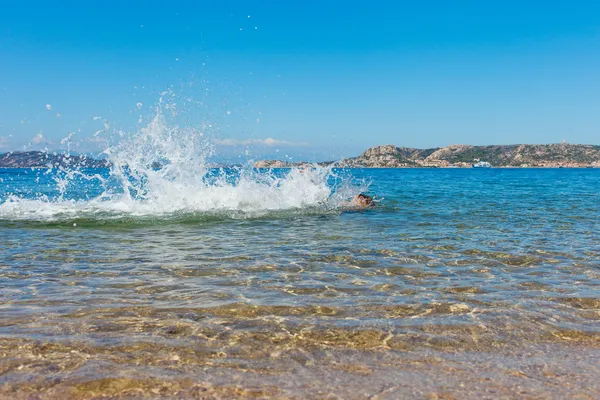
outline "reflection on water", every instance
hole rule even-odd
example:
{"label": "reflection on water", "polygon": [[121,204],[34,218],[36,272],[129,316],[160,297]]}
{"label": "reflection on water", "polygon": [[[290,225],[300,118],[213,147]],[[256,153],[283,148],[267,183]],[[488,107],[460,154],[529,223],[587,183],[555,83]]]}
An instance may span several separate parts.
{"label": "reflection on water", "polygon": [[372,180],[371,190],[383,200],[377,208],[361,212],[319,211],[304,213],[271,213],[260,218],[188,219],[103,224],[102,219],[66,220],[49,223],[4,220],[0,233],[0,396],[26,398],[42,393],[51,398],[108,396],[311,397],[359,398],[377,394],[378,398],[418,397],[443,398],[522,397],[597,397],[600,393],[600,233],[600,174],[596,171],[524,171],[403,170],[397,171],[355,171]]}

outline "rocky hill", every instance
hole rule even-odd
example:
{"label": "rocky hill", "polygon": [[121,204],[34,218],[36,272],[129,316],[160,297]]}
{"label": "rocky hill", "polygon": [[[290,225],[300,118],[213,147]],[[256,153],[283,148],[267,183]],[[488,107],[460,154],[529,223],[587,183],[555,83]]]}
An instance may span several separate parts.
{"label": "rocky hill", "polygon": [[[360,168],[403,168],[426,167],[470,167],[476,161],[487,161],[494,167],[570,167],[574,168],[595,167],[600,167],[600,146],[562,143],[560,144],[530,145],[526,144],[512,145],[492,145],[488,146],[454,145],[442,148],[422,149],[399,147],[392,145],[377,146],[369,149],[359,156],[341,160],[335,163],[341,167]],[[265,168],[276,168],[295,167],[306,163],[292,163],[276,160],[258,161],[255,166]]]}
{"label": "rocky hill", "polygon": [[354,167],[452,167],[470,167],[472,163],[479,160],[488,162],[494,167],[581,167],[600,166],[600,146],[563,143],[559,144],[531,145],[524,144],[514,145],[493,145],[487,146],[453,145],[442,148],[421,150],[388,145],[371,148],[358,157],[342,160],[341,164]]}
{"label": "rocky hill", "polygon": [[105,160],[98,160],[85,156],[49,153],[37,151],[32,151],[28,152],[13,152],[0,154],[0,168],[53,168],[69,166],[75,168],[106,168],[110,164]]}
{"label": "rocky hill", "polygon": [[363,154],[357,157],[341,160],[340,162],[343,166],[352,167],[358,167],[375,168],[382,167],[389,168],[412,167],[419,167],[419,161],[424,160],[439,149],[421,149],[402,147],[397,147],[393,145],[384,145],[367,149]]}

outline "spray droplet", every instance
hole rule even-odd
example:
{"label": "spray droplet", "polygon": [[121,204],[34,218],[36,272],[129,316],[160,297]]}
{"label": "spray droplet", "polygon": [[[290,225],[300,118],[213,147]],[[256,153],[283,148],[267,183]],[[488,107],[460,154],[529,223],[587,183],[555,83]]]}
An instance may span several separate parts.
{"label": "spray droplet", "polygon": [[46,104],[46,109],[50,111],[51,109],[52,111],[52,106],[50,104]]}

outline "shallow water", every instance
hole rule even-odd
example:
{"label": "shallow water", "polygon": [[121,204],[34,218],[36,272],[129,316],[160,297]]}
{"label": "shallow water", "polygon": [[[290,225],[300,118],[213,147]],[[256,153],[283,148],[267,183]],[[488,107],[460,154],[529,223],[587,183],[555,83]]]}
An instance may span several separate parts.
{"label": "shallow water", "polygon": [[[167,197],[129,200],[95,199],[103,191],[96,181],[80,180],[59,199],[52,174],[21,170],[2,170],[0,204],[0,395],[8,398],[38,396],[51,398],[109,396],[141,397],[145,396],[229,398],[233,397],[394,398],[599,397],[600,388],[600,170],[537,169],[441,170],[341,170],[335,176],[279,173],[284,185],[249,186],[240,193],[235,182],[223,189],[187,186],[182,194],[198,193],[211,201],[168,201],[172,208],[156,206]],[[344,210],[335,193],[346,193],[342,182],[367,182],[379,201],[377,207],[357,212]],[[216,197],[228,195],[228,202],[209,203]],[[263,195],[244,202],[257,189]]]}

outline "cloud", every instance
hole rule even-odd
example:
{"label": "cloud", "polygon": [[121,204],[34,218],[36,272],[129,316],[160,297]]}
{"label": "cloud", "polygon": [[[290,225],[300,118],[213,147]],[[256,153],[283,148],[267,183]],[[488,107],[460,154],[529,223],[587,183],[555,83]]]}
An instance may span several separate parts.
{"label": "cloud", "polygon": [[38,133],[37,136],[36,134],[32,140],[32,143],[37,145],[38,144],[42,144],[46,142],[46,140],[42,134],[43,133]]}
{"label": "cloud", "polygon": [[264,139],[249,139],[245,140],[229,139],[218,139],[213,142],[219,146],[228,146],[232,147],[237,146],[243,146],[254,145],[272,147],[279,146],[284,147],[291,147],[306,146],[309,144],[305,142],[293,142],[281,140],[270,138]]}
{"label": "cloud", "polygon": [[11,140],[7,137],[0,137],[0,149],[3,149],[9,147],[10,141]]}

